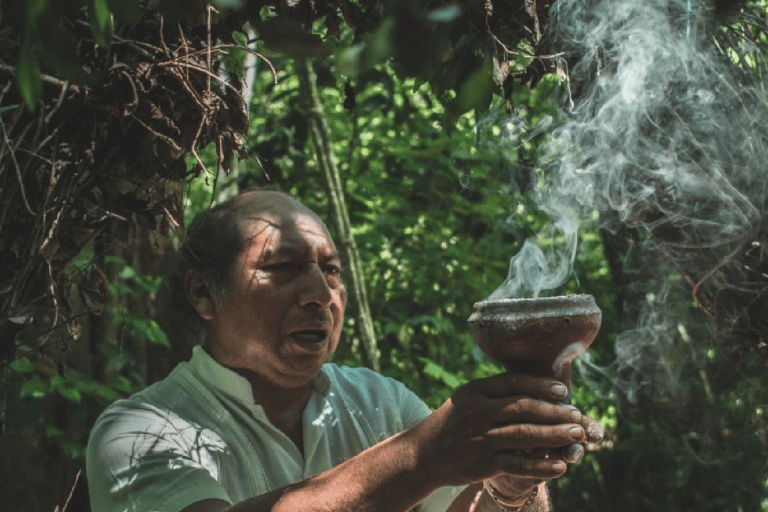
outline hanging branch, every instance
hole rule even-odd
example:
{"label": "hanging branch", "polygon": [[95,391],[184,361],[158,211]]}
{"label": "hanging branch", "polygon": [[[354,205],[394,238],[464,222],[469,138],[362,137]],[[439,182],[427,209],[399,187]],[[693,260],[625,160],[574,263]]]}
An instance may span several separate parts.
{"label": "hanging branch", "polygon": [[357,305],[357,330],[362,342],[365,364],[375,370],[379,370],[379,357],[375,332],[371,316],[360,258],[354,239],[344,197],[344,192],[331,143],[330,132],[316,86],[316,77],[311,63],[307,60],[299,60],[297,65],[300,82],[300,93],[307,110],[306,114],[317,163],[323,173],[325,183],[332,210],[332,217],[339,240],[347,261],[351,278],[349,288],[352,296]]}

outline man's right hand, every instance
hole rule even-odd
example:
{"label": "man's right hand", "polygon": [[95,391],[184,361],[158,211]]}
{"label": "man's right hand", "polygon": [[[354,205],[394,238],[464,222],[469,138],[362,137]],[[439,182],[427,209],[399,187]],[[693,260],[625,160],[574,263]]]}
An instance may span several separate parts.
{"label": "man's right hand", "polygon": [[506,493],[526,494],[538,483],[561,476],[567,471],[567,464],[581,458],[581,453],[573,455],[574,450],[562,450],[572,445],[599,441],[602,437],[602,428],[593,420],[584,415],[575,407],[558,403],[566,397],[567,390],[564,385],[556,380],[517,373],[504,373],[491,377],[473,381],[457,390],[453,396],[435,412],[404,435],[412,438],[416,446],[419,468],[442,485],[463,485],[490,479],[498,483],[497,490]]}

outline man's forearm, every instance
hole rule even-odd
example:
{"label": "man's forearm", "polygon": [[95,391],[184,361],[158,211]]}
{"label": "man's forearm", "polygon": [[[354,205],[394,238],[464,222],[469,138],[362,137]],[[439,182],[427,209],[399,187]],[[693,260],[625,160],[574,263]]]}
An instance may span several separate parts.
{"label": "man's forearm", "polygon": [[430,481],[428,476],[419,471],[416,451],[407,436],[399,434],[362,452],[338,466],[316,476],[267,494],[245,500],[228,508],[227,512],[378,512],[406,512],[415,506],[434,490],[441,486],[440,482]]}

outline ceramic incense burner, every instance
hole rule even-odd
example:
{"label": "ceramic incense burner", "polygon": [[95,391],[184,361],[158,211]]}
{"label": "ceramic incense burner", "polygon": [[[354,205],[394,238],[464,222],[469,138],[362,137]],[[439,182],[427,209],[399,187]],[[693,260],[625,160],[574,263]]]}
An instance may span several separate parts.
{"label": "ceramic incense burner", "polygon": [[473,312],[469,319],[469,327],[476,343],[485,353],[508,370],[555,378],[568,386],[570,396],[571,374],[571,362],[592,343],[600,327],[602,314],[591,295],[571,295],[544,298],[524,299],[506,299],[483,301],[475,303]]}

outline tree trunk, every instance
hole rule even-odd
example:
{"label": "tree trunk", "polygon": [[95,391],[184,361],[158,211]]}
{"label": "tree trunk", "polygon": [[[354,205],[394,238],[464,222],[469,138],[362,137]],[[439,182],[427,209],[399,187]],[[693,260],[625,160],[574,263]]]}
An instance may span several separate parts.
{"label": "tree trunk", "polygon": [[380,366],[376,337],[369,307],[360,257],[352,233],[342,185],[331,142],[330,132],[316,86],[316,76],[309,60],[299,60],[297,64],[302,99],[307,109],[307,121],[317,163],[323,174],[335,229],[349,269],[348,287],[352,298],[356,305],[356,326],[363,348],[364,364],[378,371]]}

